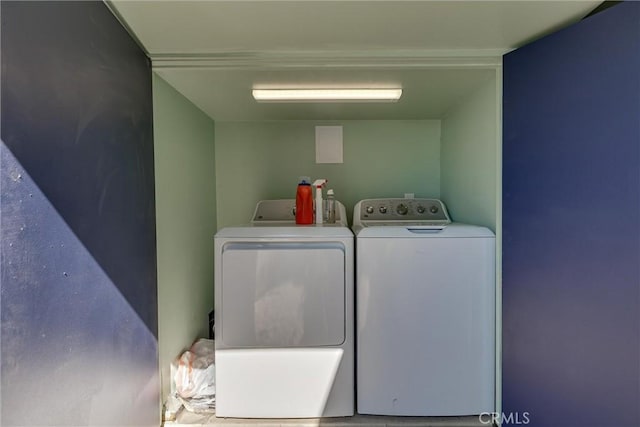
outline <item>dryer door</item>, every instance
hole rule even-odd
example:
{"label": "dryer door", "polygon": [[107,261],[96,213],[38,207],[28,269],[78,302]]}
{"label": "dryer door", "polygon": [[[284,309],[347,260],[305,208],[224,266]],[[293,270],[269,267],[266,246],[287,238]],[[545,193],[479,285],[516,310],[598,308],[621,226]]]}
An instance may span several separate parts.
{"label": "dryer door", "polygon": [[221,340],[224,347],[241,348],[271,348],[333,346],[341,345],[345,339],[345,247],[339,243],[301,243],[269,242],[265,243],[235,242],[224,245],[222,250],[221,325]]}

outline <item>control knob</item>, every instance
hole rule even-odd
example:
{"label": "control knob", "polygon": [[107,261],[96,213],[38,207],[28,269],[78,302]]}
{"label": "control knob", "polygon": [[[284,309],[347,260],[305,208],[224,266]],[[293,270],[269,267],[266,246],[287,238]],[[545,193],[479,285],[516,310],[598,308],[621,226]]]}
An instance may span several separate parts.
{"label": "control knob", "polygon": [[436,205],[432,205],[429,210],[430,210],[431,213],[434,214],[438,213],[439,210],[437,206]]}
{"label": "control knob", "polygon": [[383,214],[387,213],[387,207],[385,206],[381,206],[379,207],[379,211],[382,215]]}
{"label": "control knob", "polygon": [[424,206],[420,205],[416,208],[416,209],[419,214],[421,214],[425,213],[426,210]]}
{"label": "control knob", "polygon": [[371,206],[367,206],[366,209],[366,213],[371,214],[374,212],[374,208]]}
{"label": "control knob", "polygon": [[396,212],[400,215],[406,215],[408,212],[408,208],[405,204],[401,203],[396,208]]}

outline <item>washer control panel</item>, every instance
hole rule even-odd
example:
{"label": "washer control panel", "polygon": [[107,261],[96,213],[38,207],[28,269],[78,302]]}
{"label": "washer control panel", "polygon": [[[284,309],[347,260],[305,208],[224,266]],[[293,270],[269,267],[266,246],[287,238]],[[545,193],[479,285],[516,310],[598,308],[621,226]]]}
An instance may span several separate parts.
{"label": "washer control panel", "polygon": [[406,222],[421,223],[426,222],[436,224],[447,224],[451,222],[447,210],[442,201],[435,199],[415,199],[392,198],[388,199],[367,199],[360,201],[356,207],[355,215],[363,225],[382,225],[378,222]]}

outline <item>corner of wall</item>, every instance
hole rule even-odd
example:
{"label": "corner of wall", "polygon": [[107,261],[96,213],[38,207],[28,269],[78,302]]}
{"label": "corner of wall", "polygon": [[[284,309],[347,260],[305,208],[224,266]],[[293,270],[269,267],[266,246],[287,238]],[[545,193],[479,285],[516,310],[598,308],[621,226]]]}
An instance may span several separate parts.
{"label": "corner of wall", "polygon": [[153,73],[153,86],[156,193],[158,281],[159,353],[163,401],[170,391],[170,363],[197,338],[208,338],[208,313],[213,307],[213,238],[216,228],[216,206],[214,124],[210,118],[174,89],[161,76]]}
{"label": "corner of wall", "polygon": [[442,158],[441,177],[441,197],[448,206],[454,220],[486,226],[495,231],[497,223],[497,195],[498,190],[497,171],[497,158],[500,148],[498,139],[499,101],[496,97],[496,79],[492,78],[486,82],[446,114],[442,121],[441,154]]}

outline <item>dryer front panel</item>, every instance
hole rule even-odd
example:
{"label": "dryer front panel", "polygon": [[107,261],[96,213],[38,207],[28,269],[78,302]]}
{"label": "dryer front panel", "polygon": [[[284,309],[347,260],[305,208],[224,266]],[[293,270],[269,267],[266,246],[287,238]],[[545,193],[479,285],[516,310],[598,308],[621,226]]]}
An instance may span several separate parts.
{"label": "dryer front panel", "polygon": [[345,248],[341,243],[281,242],[235,242],[226,244],[222,249],[221,272],[221,324],[217,326],[223,345],[228,348],[280,348],[342,345],[345,339]]}

